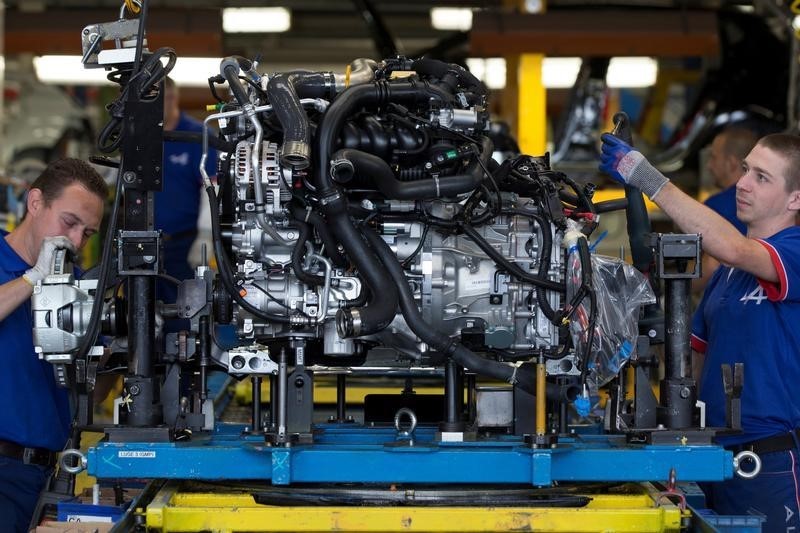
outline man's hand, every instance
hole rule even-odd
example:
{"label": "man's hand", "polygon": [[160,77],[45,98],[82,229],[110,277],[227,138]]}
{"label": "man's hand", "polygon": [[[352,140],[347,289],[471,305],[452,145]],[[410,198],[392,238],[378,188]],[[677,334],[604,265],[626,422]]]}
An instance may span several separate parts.
{"label": "man's hand", "polygon": [[649,163],[642,154],[617,137],[609,133],[601,135],[602,145],[601,164],[599,169],[609,175],[616,181],[624,185],[628,185],[638,188],[652,200],[669,180],[653,167]]}
{"label": "man's hand", "polygon": [[66,249],[75,252],[75,247],[71,241],[65,236],[58,236],[54,237],[48,237],[43,240],[36,263],[33,268],[26,271],[23,277],[27,282],[33,285],[42,280],[50,273],[56,251],[60,249]]}

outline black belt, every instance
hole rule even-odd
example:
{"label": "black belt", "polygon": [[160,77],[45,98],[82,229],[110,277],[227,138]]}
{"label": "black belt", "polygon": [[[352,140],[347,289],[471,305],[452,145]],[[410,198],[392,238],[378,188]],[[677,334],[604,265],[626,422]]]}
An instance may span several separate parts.
{"label": "black belt", "polygon": [[737,453],[743,451],[751,451],[757,454],[764,454],[790,450],[796,448],[795,437],[800,439],[800,428],[790,432],[736,445],[725,446],[726,449]]}
{"label": "black belt", "polygon": [[47,467],[51,467],[56,464],[57,456],[56,452],[40,448],[36,448],[24,447],[12,442],[0,440],[0,456],[3,456],[21,461],[25,464],[33,464]]}

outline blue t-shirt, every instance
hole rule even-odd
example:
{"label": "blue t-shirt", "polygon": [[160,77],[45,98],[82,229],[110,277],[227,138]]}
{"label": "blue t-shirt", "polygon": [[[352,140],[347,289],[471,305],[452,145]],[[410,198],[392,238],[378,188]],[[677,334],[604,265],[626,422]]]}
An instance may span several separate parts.
{"label": "blue t-shirt", "polygon": [[[163,190],[154,194],[154,215],[155,227],[170,235],[176,235],[196,231],[198,221],[202,184],[202,177],[199,170],[199,166],[202,155],[202,143],[164,142],[164,155]],[[203,127],[202,123],[181,112],[175,131],[202,132]],[[207,174],[213,178],[216,173],[216,152],[210,148],[206,163]]]}
{"label": "blue t-shirt", "polygon": [[800,396],[797,391],[800,380],[800,227],[789,227],[766,239],[759,241],[769,252],[779,277],[780,283],[767,282],[739,269],[721,266],[713,275],[693,319],[692,348],[706,355],[700,382],[700,399],[706,402],[706,422],[708,426],[723,426],[725,422],[725,396],[722,381],[721,364],[744,363],[744,378],[741,402],[743,434],[717,439],[724,445],[741,443],[791,431],[800,427]]}
{"label": "blue t-shirt", "polygon": [[[0,440],[10,441],[23,446],[44,448],[59,452],[64,446],[69,435],[71,420],[67,390],[56,386],[53,365],[39,359],[33,348],[32,330],[33,326],[30,300],[27,300],[0,323],[0,350],[3,360],[3,369],[0,373]],[[4,284],[21,276],[30,267],[8,244],[5,239],[6,232],[0,232],[0,284]]]}
{"label": "blue t-shirt", "polygon": [[736,186],[734,185],[711,196],[705,201],[705,205],[719,214],[738,229],[742,234],[746,235],[747,231],[746,225],[742,221],[738,219],[736,211]]}

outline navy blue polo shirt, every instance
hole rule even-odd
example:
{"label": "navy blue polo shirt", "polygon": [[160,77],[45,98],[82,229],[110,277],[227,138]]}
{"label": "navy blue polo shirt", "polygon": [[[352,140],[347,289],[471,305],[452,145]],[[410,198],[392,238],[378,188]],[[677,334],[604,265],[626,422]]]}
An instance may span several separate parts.
{"label": "navy blue polo shirt", "polygon": [[719,214],[738,229],[742,234],[746,235],[747,231],[746,225],[742,221],[738,219],[736,209],[736,186],[732,185],[724,190],[711,196],[705,201],[705,205]]}
{"label": "navy blue polo shirt", "polygon": [[779,277],[779,283],[770,283],[744,271],[725,266],[718,268],[711,279],[693,319],[692,348],[706,355],[700,382],[700,399],[706,402],[706,421],[708,426],[723,426],[725,422],[725,398],[721,374],[721,364],[744,363],[744,380],[741,401],[743,434],[718,439],[722,445],[738,444],[788,432],[800,427],[800,396],[797,391],[800,380],[800,227],[794,226],[785,229],[770,237],[759,241],[768,251]]}
{"label": "navy blue polo shirt", "polygon": [[[53,365],[39,359],[33,348],[32,330],[33,326],[30,299],[26,301],[0,322],[0,356],[2,360],[2,370],[0,374],[0,440],[10,441],[26,447],[35,447],[58,451],[62,450],[69,435],[71,420],[67,390],[56,386]],[[0,232],[0,285],[20,277],[30,267],[5,241],[6,232]]]}
{"label": "navy blue polo shirt", "polygon": [[[199,165],[202,155],[202,143],[165,142],[163,155],[164,169],[163,190],[154,194],[154,217],[155,227],[170,235],[176,235],[197,230],[201,195],[203,182],[199,169]],[[203,127],[202,123],[181,112],[175,131],[202,132]],[[205,167],[209,176],[213,179],[216,173],[217,152],[210,148]],[[212,130],[209,135],[216,135]]]}

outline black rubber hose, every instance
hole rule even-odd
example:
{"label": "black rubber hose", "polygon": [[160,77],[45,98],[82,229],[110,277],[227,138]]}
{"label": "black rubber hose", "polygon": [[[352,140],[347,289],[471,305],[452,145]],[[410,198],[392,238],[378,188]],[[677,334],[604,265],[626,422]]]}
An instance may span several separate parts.
{"label": "black rubber hose", "polygon": [[[644,201],[643,195],[639,189],[626,185],[624,188],[627,201],[626,219],[631,253],[632,263],[638,270],[646,274],[650,271],[653,260],[653,252],[648,243],[648,237],[651,231],[651,225]],[[633,147],[633,140],[630,120],[627,114],[623,112],[619,112],[614,115],[613,120],[615,126],[612,134],[618,137],[629,145]]]}
{"label": "black rubber hose", "polygon": [[593,204],[597,213],[603,213],[626,209],[628,204],[627,198],[619,198],[617,199],[609,200]]}
{"label": "black rubber hose", "polygon": [[[550,225],[546,223],[543,217],[531,214],[529,216],[535,220],[540,228],[542,236],[542,240],[540,248],[538,276],[543,279],[547,279],[551,263],[552,235]],[[541,288],[537,288],[536,293],[537,302],[544,315],[553,323],[558,326],[556,313],[548,301],[545,289]]]}
{"label": "black rubber hose", "polygon": [[340,192],[330,176],[328,167],[332,149],[343,124],[356,110],[366,107],[383,105],[391,101],[401,103],[426,102],[437,92],[423,82],[412,80],[404,80],[390,83],[383,81],[353,86],[336,98],[325,114],[318,128],[316,157],[314,173],[321,209],[326,216],[334,236],[343,246],[365,280],[371,296],[367,306],[339,309],[336,316],[337,331],[342,338],[370,334],[384,329],[394,318],[397,305],[397,291],[393,283],[386,276],[379,262],[364,241],[360,231],[355,228],[347,213],[347,198]]}
{"label": "black rubber hose", "polygon": [[492,260],[514,277],[522,281],[530,283],[541,288],[553,290],[560,292],[565,292],[565,285],[558,282],[542,278],[524,270],[518,265],[508,260],[496,249],[490,244],[471,226],[467,224],[462,224],[461,226],[465,234],[473,240],[483,252],[487,254]]}
{"label": "black rubber hose", "polygon": [[[535,369],[522,366],[518,368],[502,363],[483,358],[456,342],[448,336],[432,328],[420,313],[404,272],[392,251],[379,235],[370,230],[366,230],[365,235],[372,248],[378,256],[394,282],[399,292],[399,300],[401,311],[409,328],[424,342],[438,351],[449,357],[465,368],[478,374],[511,383],[532,394],[536,393]],[[560,391],[555,394],[560,395]]]}
{"label": "black rubber hose", "polygon": [[459,65],[428,58],[422,58],[413,62],[412,69],[419,74],[432,76],[441,79],[445,78],[449,74],[455,76],[462,85],[468,88],[473,89],[483,95],[487,94],[487,90],[484,84],[476,77],[471,73]]}
{"label": "black rubber hose", "polygon": [[281,150],[281,161],[286,165],[298,169],[307,168],[310,164],[310,128],[308,118],[300,101],[300,97],[331,97],[334,85],[330,76],[320,73],[293,72],[279,74],[272,78],[267,85],[267,93],[275,114],[283,129],[283,138]]}
{"label": "black rubber hose", "polygon": [[593,274],[590,251],[588,243],[585,238],[580,238],[577,243],[580,262],[581,264],[581,288],[590,298],[589,307],[590,305],[588,325],[589,330],[586,348],[581,365],[581,384],[585,383],[588,370],[595,333],[595,328],[598,314],[596,294],[593,283]]}
{"label": "black rubber hose", "polygon": [[235,57],[228,57],[223,60],[221,64],[221,73],[228,83],[230,88],[234,95],[240,106],[245,106],[251,103],[250,102],[247,93],[239,78],[240,65]]}
{"label": "black rubber hose", "polygon": [[292,267],[297,278],[304,283],[308,285],[319,286],[325,284],[325,278],[321,276],[310,274],[304,271],[303,266],[303,258],[305,250],[305,244],[308,240],[311,234],[310,225],[302,221],[296,220],[295,224],[299,229],[299,235],[291,255],[291,261]]}
{"label": "black rubber hose", "polygon": [[470,172],[465,174],[449,176],[444,176],[434,179],[424,179],[413,181],[401,181],[396,178],[388,163],[384,160],[375,155],[358,150],[350,149],[343,149],[338,151],[332,156],[333,160],[348,160],[353,164],[355,175],[362,178],[362,182],[366,177],[387,199],[406,200],[425,200],[446,197],[452,197],[473,190],[480,182],[482,178],[482,169],[477,163],[471,164]]}
{"label": "black rubber hose", "polygon": [[330,155],[344,123],[358,110],[364,108],[372,109],[389,103],[410,104],[428,102],[432,96],[446,103],[452,96],[422,81],[407,79],[392,82],[380,81],[353,86],[336,98],[326,112],[318,128],[315,158],[315,177],[319,191],[324,194],[336,188],[329,174]]}
{"label": "black rubber hose", "polygon": [[228,261],[228,257],[222,247],[222,240],[219,219],[219,209],[213,185],[205,188],[209,201],[211,213],[213,245],[219,271],[220,277],[226,290],[229,294],[240,306],[251,314],[259,318],[268,322],[289,323],[290,321],[289,316],[272,314],[260,310],[245,300],[240,293],[239,288],[235,285],[232,271]]}
{"label": "black rubber hose", "polygon": [[325,252],[335,266],[339,268],[345,268],[347,264],[346,260],[338,250],[339,243],[334,238],[327,223],[320,214],[313,210],[304,209],[295,203],[291,203],[289,206],[290,213],[294,219],[303,222],[307,221],[313,226],[325,247]]}
{"label": "black rubber hose", "polygon": [[333,231],[345,248],[369,288],[371,297],[367,305],[360,307],[352,307],[337,310],[336,325],[340,337],[344,338],[371,334],[382,330],[395,318],[397,306],[397,290],[364,240],[362,234],[352,223],[343,208],[341,213],[333,212],[329,219]]}

